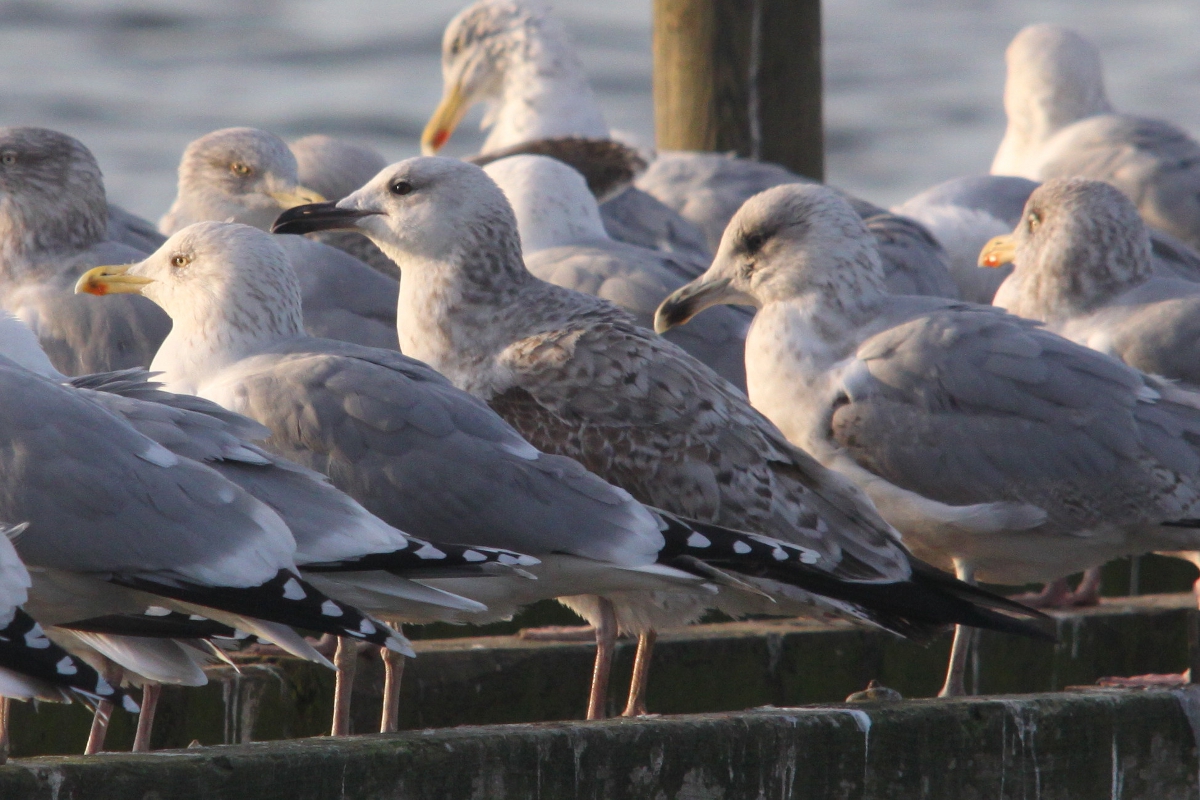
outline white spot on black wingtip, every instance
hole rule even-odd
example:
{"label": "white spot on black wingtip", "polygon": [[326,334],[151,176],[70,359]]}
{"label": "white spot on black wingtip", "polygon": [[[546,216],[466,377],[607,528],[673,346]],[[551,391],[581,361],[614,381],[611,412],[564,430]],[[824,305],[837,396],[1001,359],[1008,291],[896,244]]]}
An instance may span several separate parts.
{"label": "white spot on black wingtip", "polygon": [[438,559],[438,560],[446,558],[446,553],[428,543],[424,543],[422,547],[416,551],[415,555],[422,559],[431,560]]}
{"label": "white spot on black wingtip", "polygon": [[712,543],[709,538],[698,532],[693,532],[688,538],[686,543],[689,547],[701,549],[710,547]]}
{"label": "white spot on black wingtip", "polygon": [[363,618],[360,623],[359,629],[362,634],[366,636],[372,635],[376,632],[377,628],[369,619]]}
{"label": "white spot on black wingtip", "polygon": [[73,657],[67,655],[58,661],[55,666],[56,672],[61,675],[73,675],[77,674],[79,670]]}
{"label": "white spot on black wingtip", "polygon": [[168,616],[172,613],[170,609],[158,606],[150,606],[145,610],[144,615],[154,617],[159,617]]}
{"label": "white spot on black wingtip", "polygon": [[51,647],[51,642],[45,635],[40,625],[36,623],[24,636],[26,648],[35,649],[45,649]]}
{"label": "white spot on black wingtip", "polygon": [[487,556],[475,550],[468,549],[463,551],[462,556],[465,561],[470,562],[487,561]]}
{"label": "white spot on black wingtip", "polygon": [[135,714],[140,713],[140,708],[137,702],[136,702],[128,695],[124,695],[122,701],[122,706],[128,713]]}
{"label": "white spot on black wingtip", "polygon": [[733,551],[738,554],[746,554],[752,552],[752,547],[744,541],[735,541],[733,544]]}
{"label": "white spot on black wingtip", "polygon": [[775,547],[772,551],[772,556],[775,560],[782,561],[787,560],[787,554],[785,550],[779,547]]}
{"label": "white spot on black wingtip", "polygon": [[289,578],[283,586],[283,597],[286,599],[296,601],[304,600],[307,595],[300,583],[294,578]]}
{"label": "white spot on black wingtip", "polygon": [[337,603],[332,600],[326,599],[321,606],[321,613],[326,616],[335,617],[343,616],[344,613]]}
{"label": "white spot on black wingtip", "polygon": [[820,561],[820,555],[818,552],[805,548],[799,548],[800,552],[800,561],[805,564],[814,564]]}

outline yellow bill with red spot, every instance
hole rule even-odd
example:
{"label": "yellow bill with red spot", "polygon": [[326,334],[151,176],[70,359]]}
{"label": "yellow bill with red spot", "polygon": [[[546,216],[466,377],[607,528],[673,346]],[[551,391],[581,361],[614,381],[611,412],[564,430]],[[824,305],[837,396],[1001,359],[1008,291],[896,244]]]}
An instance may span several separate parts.
{"label": "yellow bill with red spot", "polygon": [[75,293],[102,296],[110,294],[140,294],[145,285],[154,282],[154,279],[142,276],[126,274],[132,265],[112,265],[95,267],[81,275],[75,286]]}
{"label": "yellow bill with red spot", "polygon": [[982,249],[977,263],[979,267],[997,268],[1011,263],[1015,260],[1016,250],[1016,239],[1010,234],[1003,234],[995,237],[988,241]]}

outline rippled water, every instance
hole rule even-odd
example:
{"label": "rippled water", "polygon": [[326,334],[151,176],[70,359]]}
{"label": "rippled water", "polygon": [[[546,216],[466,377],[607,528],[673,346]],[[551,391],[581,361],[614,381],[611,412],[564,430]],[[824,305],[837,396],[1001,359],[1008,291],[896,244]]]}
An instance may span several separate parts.
{"label": "rippled water", "polygon": [[[112,2],[107,0],[0,2],[0,124],[37,124],[70,132],[90,146],[102,163],[112,199],[155,219],[171,202],[177,158],[188,141],[218,127],[252,124],[290,138],[318,131],[365,141],[395,159],[416,153],[418,133],[440,94],[440,30],[462,3],[449,0],[242,0]],[[986,169],[1002,132],[1003,47],[1021,25],[1046,20],[1072,25],[1098,43],[1103,50],[1112,100],[1123,110],[1169,118],[1200,133],[1200,2],[1102,0],[998,2],[971,0],[829,0],[825,4],[828,180],[886,205],[942,179]],[[649,48],[650,0],[560,0],[555,4],[573,32],[611,125],[652,142]],[[452,142],[452,153],[472,152],[481,140],[469,123]]]}

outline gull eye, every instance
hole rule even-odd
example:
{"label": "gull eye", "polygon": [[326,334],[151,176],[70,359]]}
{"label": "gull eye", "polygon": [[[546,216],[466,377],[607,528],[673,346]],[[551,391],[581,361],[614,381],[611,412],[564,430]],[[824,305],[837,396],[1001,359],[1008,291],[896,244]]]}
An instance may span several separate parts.
{"label": "gull eye", "polygon": [[0,164],[8,166],[15,164],[18,161],[16,153],[10,151],[6,151],[0,154]]}
{"label": "gull eye", "polygon": [[1042,219],[1040,213],[1036,211],[1031,211],[1027,216],[1027,220],[1028,228],[1031,233],[1042,223]]}
{"label": "gull eye", "polygon": [[249,176],[254,171],[249,165],[239,162],[235,162],[230,165],[230,170],[235,174],[242,177]]}
{"label": "gull eye", "polygon": [[389,188],[392,193],[399,196],[407,195],[413,191],[413,187],[410,182],[403,180],[397,180],[391,184]]}
{"label": "gull eye", "polygon": [[173,268],[182,268],[190,264],[192,260],[191,257],[185,254],[176,254],[171,259],[170,263]]}
{"label": "gull eye", "polygon": [[762,247],[765,243],[767,237],[761,233],[749,233],[743,237],[743,246],[747,254],[756,254]]}

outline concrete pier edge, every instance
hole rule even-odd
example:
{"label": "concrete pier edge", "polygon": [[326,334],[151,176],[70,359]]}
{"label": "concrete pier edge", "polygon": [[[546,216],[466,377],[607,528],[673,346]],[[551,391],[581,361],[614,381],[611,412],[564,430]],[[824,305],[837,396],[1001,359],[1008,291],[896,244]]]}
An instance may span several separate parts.
{"label": "concrete pier edge", "polygon": [[1137,691],[1093,690],[1034,695],[758,709],[746,712],[571,723],[478,726],[332,739],[324,738],[94,757],[46,757],[15,761],[0,769],[0,796],[8,800],[189,800],[304,800],[388,798],[434,800],[476,798],[623,798],[650,799],[783,797],[837,800],[856,798],[1153,798],[1160,800],[1196,797],[1199,765],[1194,724],[1200,720],[1200,688]]}

